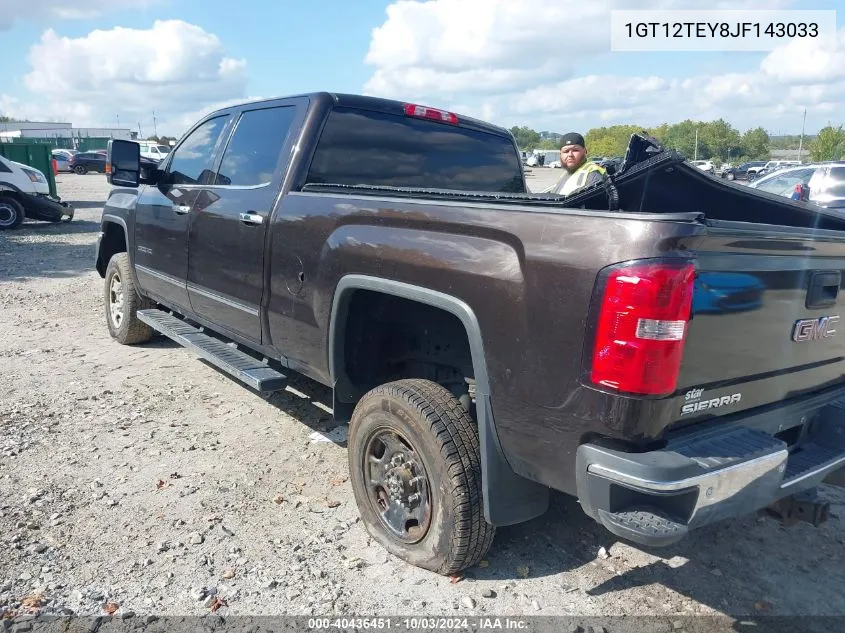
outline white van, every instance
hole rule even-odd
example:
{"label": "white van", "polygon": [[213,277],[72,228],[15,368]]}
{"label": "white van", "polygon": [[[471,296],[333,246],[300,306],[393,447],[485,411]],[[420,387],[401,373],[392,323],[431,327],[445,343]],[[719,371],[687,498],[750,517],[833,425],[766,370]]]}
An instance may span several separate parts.
{"label": "white van", "polygon": [[140,149],[140,155],[143,157],[158,161],[160,161],[164,159],[170,151],[170,147],[155,142],[147,141],[139,141]]}
{"label": "white van", "polygon": [[67,222],[73,218],[74,210],[69,204],[51,196],[48,181],[44,173],[34,167],[10,160],[0,155],[0,231],[18,228],[26,218],[57,222],[67,217]]}

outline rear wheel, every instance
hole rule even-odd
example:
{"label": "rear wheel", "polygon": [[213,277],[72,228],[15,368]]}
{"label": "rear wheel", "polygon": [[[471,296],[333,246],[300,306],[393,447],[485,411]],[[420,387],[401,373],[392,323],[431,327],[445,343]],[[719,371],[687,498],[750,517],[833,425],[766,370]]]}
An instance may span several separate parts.
{"label": "rear wheel", "polygon": [[370,535],[392,554],[409,563],[445,575],[453,574],[479,562],[492,544],[495,530],[483,517],[479,439],[476,423],[455,396],[442,386],[428,380],[406,379],[379,386],[370,391],[357,404],[350,423],[348,449],[351,484],[363,522]]}
{"label": "rear wheel", "polygon": [[23,205],[16,199],[8,195],[0,196],[0,230],[9,230],[17,228],[23,223],[25,216],[25,211]]}
{"label": "rear wheel", "polygon": [[104,283],[104,298],[106,318],[110,334],[115,339],[122,344],[131,345],[145,342],[151,339],[154,333],[153,329],[137,317],[137,310],[154,307],[151,302],[137,293],[131,273],[130,262],[126,252],[114,254],[107,265]]}

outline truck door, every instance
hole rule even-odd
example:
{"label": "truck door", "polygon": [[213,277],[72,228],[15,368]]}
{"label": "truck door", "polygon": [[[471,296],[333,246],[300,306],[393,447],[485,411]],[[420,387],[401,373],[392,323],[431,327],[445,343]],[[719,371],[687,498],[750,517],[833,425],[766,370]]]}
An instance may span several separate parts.
{"label": "truck door", "polygon": [[201,189],[201,181],[210,174],[216,145],[231,118],[228,114],[206,120],[188,134],[174,151],[159,184],[142,188],[136,201],[135,240],[136,253],[134,257],[138,278],[144,293],[172,306],[188,311],[190,306],[186,286],[188,259],[188,223],[190,212]]}
{"label": "truck door", "polygon": [[194,205],[188,240],[188,294],[194,312],[230,332],[260,343],[262,339],[260,309],[264,286],[266,228],[284,179],[293,141],[290,133],[302,108],[298,108],[298,100],[284,100],[246,106],[239,111],[233,132],[224,150],[213,177],[200,193]]}

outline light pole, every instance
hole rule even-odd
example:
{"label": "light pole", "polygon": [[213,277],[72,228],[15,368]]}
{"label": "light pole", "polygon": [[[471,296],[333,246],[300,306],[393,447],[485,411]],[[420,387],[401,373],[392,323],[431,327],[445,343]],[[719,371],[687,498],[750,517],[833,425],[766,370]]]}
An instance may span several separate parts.
{"label": "light pole", "polygon": [[802,160],[802,156],[803,142],[805,128],[806,116],[806,107],[804,110],[801,136],[799,144],[798,157],[799,162],[803,161]]}

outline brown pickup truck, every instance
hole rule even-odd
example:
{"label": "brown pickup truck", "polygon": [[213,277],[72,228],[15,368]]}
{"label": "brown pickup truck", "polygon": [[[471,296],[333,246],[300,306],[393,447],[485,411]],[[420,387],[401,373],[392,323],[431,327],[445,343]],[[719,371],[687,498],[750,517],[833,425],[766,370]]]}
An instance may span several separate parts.
{"label": "brown pickup truck", "polygon": [[635,135],[617,173],[568,197],[527,192],[520,154],[509,132],[486,123],[425,106],[352,95],[320,93],[238,105],[212,113],[193,126],[159,167],[142,171],[137,144],[115,140],[110,147],[108,177],[114,186],[105,207],[96,255],[109,331],[122,344],[140,344],[160,331],[260,392],[284,389],[286,371],[296,371],[333,388],[335,419],[349,423],[348,450],[351,484],[365,526],[389,551],[413,564],[447,575],[477,563],[493,542],[495,527],[532,519],[547,510],[550,488],[576,496],[585,512],[619,537],[648,546],[673,544],[693,528],[765,508],[818,523],[826,518],[824,498],[810,495],[824,480],[840,484],[845,463],[845,332],[838,332],[845,253],[844,223],[833,213],[712,178],[644,136]]}

